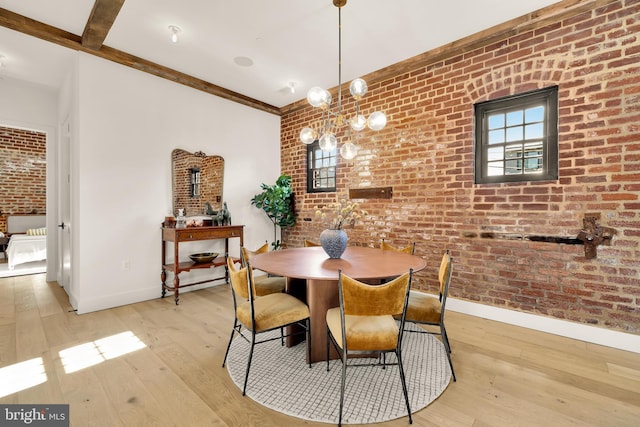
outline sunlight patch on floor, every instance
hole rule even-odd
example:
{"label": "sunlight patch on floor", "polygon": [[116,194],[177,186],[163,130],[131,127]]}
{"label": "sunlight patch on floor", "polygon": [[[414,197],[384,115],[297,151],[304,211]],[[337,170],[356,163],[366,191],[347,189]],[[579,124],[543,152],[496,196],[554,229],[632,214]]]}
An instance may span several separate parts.
{"label": "sunlight patch on floor", "polygon": [[0,398],[43,383],[47,381],[47,377],[43,363],[43,359],[40,357],[0,368]]}
{"label": "sunlight patch on floor", "polygon": [[142,341],[130,331],[125,332],[91,342],[68,348],[59,352],[59,355],[66,373],[68,374],[103,362],[140,349],[146,347]]}

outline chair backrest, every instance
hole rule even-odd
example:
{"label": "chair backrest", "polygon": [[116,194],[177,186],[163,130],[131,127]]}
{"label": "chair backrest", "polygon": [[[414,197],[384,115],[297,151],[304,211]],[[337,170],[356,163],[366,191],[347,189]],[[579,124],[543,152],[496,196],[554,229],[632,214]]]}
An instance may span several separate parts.
{"label": "chair backrest", "polygon": [[249,261],[251,257],[256,255],[268,252],[269,248],[268,242],[265,241],[263,245],[256,249],[252,251],[247,249],[243,246],[241,247],[242,265],[243,267],[246,266]]}
{"label": "chair backrest", "polygon": [[381,245],[381,249],[386,250],[391,250],[399,252],[403,252],[408,254],[413,255],[415,250],[415,242],[410,244],[405,247],[401,248],[396,247],[388,243],[383,239],[382,238]]}
{"label": "chair backrest", "polygon": [[227,266],[235,303],[237,298],[241,299],[241,301],[245,301],[249,300],[249,293],[250,285],[248,275],[248,271],[249,267],[247,266],[237,269],[233,260],[230,256],[227,259]]}
{"label": "chair backrest", "polygon": [[402,343],[410,288],[413,272],[412,268],[408,272],[390,281],[380,285],[369,285],[345,275],[339,269],[339,289],[342,341],[346,350],[348,346],[347,341],[345,316],[349,315],[360,316],[390,316],[401,315],[397,338],[396,348],[401,347]]}
{"label": "chair backrest", "polygon": [[393,315],[401,314],[404,310],[411,282],[413,270],[410,271],[386,283],[379,285],[370,285],[359,281],[343,274],[339,270],[339,285],[340,303],[343,310],[346,315],[372,316]]}
{"label": "chair backrest", "polygon": [[441,302],[441,315],[443,315],[450,284],[452,269],[452,265],[453,259],[448,250],[447,250],[443,256],[441,262],[438,275],[440,288],[440,293],[439,297]]}
{"label": "chair backrest", "polygon": [[304,246],[307,247],[314,247],[321,246],[320,243],[319,243],[305,239],[304,242]]}
{"label": "chair backrest", "polygon": [[[232,293],[234,305],[234,310],[238,317],[237,309],[239,305],[248,301],[250,302],[250,312],[251,314],[250,323],[243,322],[244,326],[251,330],[255,330],[255,309],[254,302],[256,297],[255,290],[253,283],[253,271],[249,263],[245,266],[239,269],[236,268],[232,257],[227,257],[227,265],[232,289]],[[251,299],[248,295],[252,295]]]}

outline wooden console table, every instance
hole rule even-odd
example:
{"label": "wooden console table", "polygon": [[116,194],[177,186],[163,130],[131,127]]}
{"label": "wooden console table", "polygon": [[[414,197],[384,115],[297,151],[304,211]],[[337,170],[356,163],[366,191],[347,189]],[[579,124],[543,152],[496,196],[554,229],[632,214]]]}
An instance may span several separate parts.
{"label": "wooden console table", "polygon": [[[226,257],[229,256],[229,238],[239,238],[241,248],[243,245],[243,229],[244,225],[231,225],[227,226],[210,226],[179,228],[171,227],[162,227],[162,270],[161,274],[162,288],[162,298],[164,298],[167,290],[173,292],[176,306],[179,302],[179,289],[182,288],[223,279],[228,283],[228,271],[226,265]],[[225,239],[225,252],[210,262],[206,263],[196,263],[189,261],[179,262],[179,244],[185,242],[211,240],[217,240],[219,239]],[[193,269],[200,269],[217,267],[220,266],[225,266],[225,275],[223,276],[186,284],[180,284],[179,274],[182,272],[187,272]],[[166,242],[173,242],[174,250],[173,263],[167,263],[166,256]],[[167,271],[174,273],[173,286],[167,285],[166,282]],[[234,259],[239,261],[239,257]]]}

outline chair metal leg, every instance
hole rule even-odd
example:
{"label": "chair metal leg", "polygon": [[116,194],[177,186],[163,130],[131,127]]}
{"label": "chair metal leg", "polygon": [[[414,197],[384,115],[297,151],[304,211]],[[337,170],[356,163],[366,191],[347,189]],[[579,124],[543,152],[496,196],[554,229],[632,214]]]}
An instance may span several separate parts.
{"label": "chair metal leg", "polygon": [[451,353],[451,348],[449,342],[448,337],[444,323],[441,323],[440,325],[441,335],[443,339],[443,342],[448,353]]}
{"label": "chair metal leg", "polygon": [[252,331],[252,337],[250,350],[248,360],[245,376],[243,391],[242,395],[245,396],[246,394],[246,389],[249,375],[250,367],[252,359],[255,343],[255,333],[256,332]]}
{"label": "chair metal leg", "polygon": [[444,344],[452,374],[453,381],[456,382],[456,378],[452,362],[451,355],[451,348],[449,343],[448,338],[444,324],[445,323],[441,323],[440,326],[442,340]]}
{"label": "chair metal leg", "polygon": [[341,427],[342,425],[342,417],[344,402],[344,395],[346,379],[347,357],[347,352],[343,347],[342,351],[343,355],[342,356],[342,366],[341,389],[340,398],[339,419],[338,426]]}
{"label": "chair metal leg", "polygon": [[405,377],[400,348],[396,352],[396,353],[401,381],[407,409],[409,421],[409,424],[412,424],[412,415],[409,402],[408,393]]}
{"label": "chair metal leg", "polygon": [[327,372],[330,371],[330,365],[329,361],[330,351],[330,340],[331,340],[330,336],[330,332],[328,327],[327,326],[327,330],[326,335],[327,333],[326,342],[326,368]]}
{"label": "chair metal leg", "polygon": [[222,367],[225,367],[226,362],[230,348],[231,344],[233,340],[234,334],[238,325],[236,324],[238,323],[237,319],[234,319],[234,325],[232,329],[230,338],[225,354],[222,365]]}

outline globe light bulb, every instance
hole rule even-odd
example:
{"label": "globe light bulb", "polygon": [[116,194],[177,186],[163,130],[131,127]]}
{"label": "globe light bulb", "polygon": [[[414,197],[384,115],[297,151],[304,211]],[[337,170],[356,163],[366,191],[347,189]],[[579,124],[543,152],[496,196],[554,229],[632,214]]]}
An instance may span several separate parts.
{"label": "globe light bulb", "polygon": [[361,99],[366,93],[368,88],[367,83],[362,78],[358,78],[353,80],[350,84],[350,92],[353,97],[357,100]]}
{"label": "globe light bulb", "polygon": [[383,112],[379,111],[371,114],[367,121],[368,126],[371,130],[378,131],[382,129],[386,126],[387,120],[386,116]]}
{"label": "globe light bulb", "polygon": [[351,118],[349,122],[352,129],[356,131],[359,131],[365,128],[367,121],[363,114],[359,114]]}
{"label": "globe light bulb", "polygon": [[357,146],[350,142],[346,142],[348,143],[343,144],[341,148],[340,149],[340,153],[341,155],[344,159],[349,160],[353,159],[357,154],[358,150]]}
{"label": "globe light bulb", "polygon": [[332,133],[326,133],[320,138],[319,143],[319,147],[324,151],[330,151],[334,150],[337,146],[337,140],[336,136]]}
{"label": "globe light bulb", "polygon": [[301,130],[300,135],[300,139],[303,143],[308,145],[312,143],[316,140],[317,136],[317,135],[316,131],[311,128],[307,127],[306,127]]}
{"label": "globe light bulb", "polygon": [[307,94],[307,100],[312,107],[319,108],[326,108],[331,102],[331,94],[327,91],[317,86],[310,89]]}

